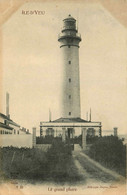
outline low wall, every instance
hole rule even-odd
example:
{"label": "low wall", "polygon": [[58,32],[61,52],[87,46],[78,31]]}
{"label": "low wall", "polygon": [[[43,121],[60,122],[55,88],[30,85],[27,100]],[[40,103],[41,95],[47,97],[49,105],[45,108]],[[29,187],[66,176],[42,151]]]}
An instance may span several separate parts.
{"label": "low wall", "polygon": [[20,147],[18,148],[23,147],[32,148],[33,144],[32,142],[33,140],[32,134],[17,134],[19,135],[15,134],[11,135],[13,134],[2,134],[4,135],[0,135],[0,147],[9,147],[7,146]]}

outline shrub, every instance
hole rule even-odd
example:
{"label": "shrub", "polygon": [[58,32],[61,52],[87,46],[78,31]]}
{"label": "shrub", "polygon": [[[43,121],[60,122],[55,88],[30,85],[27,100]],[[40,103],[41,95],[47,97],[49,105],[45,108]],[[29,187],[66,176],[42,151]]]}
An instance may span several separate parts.
{"label": "shrub", "polygon": [[117,137],[111,136],[105,136],[97,139],[98,140],[94,142],[90,148],[89,153],[90,157],[101,163],[107,167],[111,168],[115,170],[119,173],[125,176],[126,162],[126,148],[124,144],[123,146],[122,140]]}
{"label": "shrub", "polygon": [[80,179],[72,158],[70,145],[66,145],[63,143],[58,139],[54,141],[53,142],[51,147],[47,152],[43,152],[43,151],[39,149],[17,148],[11,147],[1,148],[0,151],[2,152],[1,159],[2,162],[1,171],[3,171],[5,177],[11,179],[9,178],[15,179],[13,178],[30,180],[53,181],[60,182],[71,181],[75,181],[79,178]]}
{"label": "shrub", "polygon": [[47,135],[44,137],[36,137],[36,143],[39,144],[52,144],[53,142],[58,140],[62,141],[62,138],[60,137],[54,137],[51,135]]}

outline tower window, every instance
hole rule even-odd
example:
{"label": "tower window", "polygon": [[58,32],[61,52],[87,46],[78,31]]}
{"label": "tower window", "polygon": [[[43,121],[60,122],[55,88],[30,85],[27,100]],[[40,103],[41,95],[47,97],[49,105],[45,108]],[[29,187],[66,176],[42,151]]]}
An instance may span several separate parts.
{"label": "tower window", "polygon": [[69,61],[69,64],[71,64],[71,61]]}
{"label": "tower window", "polygon": [[69,115],[71,115],[71,112],[69,112]]}
{"label": "tower window", "polygon": [[71,95],[69,95],[69,99],[71,99]]}
{"label": "tower window", "polygon": [[71,82],[71,78],[69,78],[69,82]]}

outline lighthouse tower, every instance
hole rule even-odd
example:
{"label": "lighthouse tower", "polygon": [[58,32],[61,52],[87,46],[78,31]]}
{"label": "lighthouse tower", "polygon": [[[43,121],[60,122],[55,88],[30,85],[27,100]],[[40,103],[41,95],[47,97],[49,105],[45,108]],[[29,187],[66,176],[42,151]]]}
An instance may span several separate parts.
{"label": "lighthouse tower", "polygon": [[58,37],[58,41],[60,42],[61,60],[62,71],[61,88],[61,114],[60,118],[57,119],[52,121],[50,116],[49,122],[40,122],[40,136],[50,135],[56,137],[54,136],[62,137],[62,141],[65,142],[71,143],[71,141],[73,142],[74,135],[75,136],[80,135],[82,132],[82,146],[84,150],[86,146],[86,135],[88,134],[94,136],[92,135],[99,134],[101,137],[101,122],[92,122],[91,119],[91,113],[90,116],[90,120],[85,120],[81,118],[80,109],[80,89],[79,66],[79,42],[81,41],[81,37],[78,33],[78,31],[76,27],[76,21],[70,14],[68,17],[63,20],[63,27],[61,32]]}
{"label": "lighthouse tower", "polygon": [[78,33],[77,29],[76,28],[76,21],[70,14],[68,17],[63,20],[63,27],[61,32],[59,35],[58,40],[60,43],[60,47],[62,59],[61,58],[62,70],[62,91],[61,100],[62,118],[80,118],[80,87],[79,68],[79,42],[81,41],[81,37]]}

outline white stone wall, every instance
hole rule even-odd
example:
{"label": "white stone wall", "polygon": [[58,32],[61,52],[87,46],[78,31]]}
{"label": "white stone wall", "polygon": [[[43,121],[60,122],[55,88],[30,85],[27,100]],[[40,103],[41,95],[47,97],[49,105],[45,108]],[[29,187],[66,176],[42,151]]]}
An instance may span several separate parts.
{"label": "white stone wall", "polygon": [[27,133],[25,132],[20,129],[19,132],[19,134],[23,134],[23,135]]}
{"label": "white stone wall", "polygon": [[3,123],[4,123],[4,119],[1,117],[0,118],[0,122]]}
{"label": "white stone wall", "polygon": [[11,134],[12,134],[12,130],[2,127],[0,127],[0,134],[8,134],[6,133]]}
{"label": "white stone wall", "polygon": [[17,133],[20,128],[20,127],[14,125],[10,123],[9,122],[9,126],[13,128],[13,134],[15,129],[16,133],[17,135]]}
{"label": "white stone wall", "polygon": [[2,134],[4,135],[0,135],[0,147],[5,147],[10,146],[17,147],[21,148],[19,147],[25,147],[32,148],[32,136],[34,135],[30,134],[21,135],[13,134],[4,134],[6,135]]}

